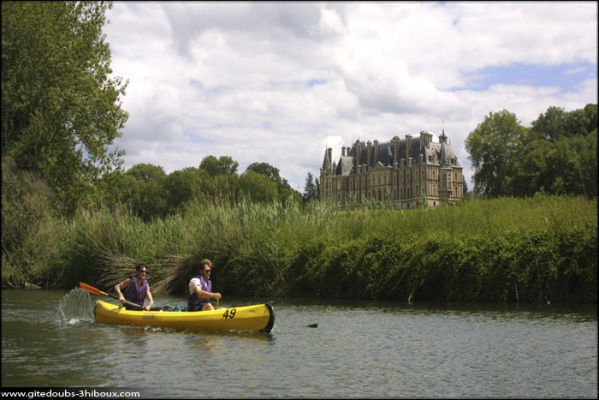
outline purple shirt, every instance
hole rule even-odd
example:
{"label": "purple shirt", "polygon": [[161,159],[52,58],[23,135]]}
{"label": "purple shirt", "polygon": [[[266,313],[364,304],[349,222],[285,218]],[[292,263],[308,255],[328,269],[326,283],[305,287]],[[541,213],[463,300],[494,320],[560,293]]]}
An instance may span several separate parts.
{"label": "purple shirt", "polygon": [[131,302],[139,305],[143,307],[144,302],[146,295],[148,284],[145,279],[142,284],[138,289],[137,281],[137,277],[131,276],[131,281],[129,285],[124,294],[125,299]]}
{"label": "purple shirt", "polygon": [[200,274],[190,280],[189,285],[189,290],[188,311],[195,311],[196,308],[201,305],[203,307],[204,305],[209,303],[210,298],[201,298],[196,295],[195,288],[200,285],[201,290],[208,292],[212,292],[212,282],[209,280],[206,281]]}

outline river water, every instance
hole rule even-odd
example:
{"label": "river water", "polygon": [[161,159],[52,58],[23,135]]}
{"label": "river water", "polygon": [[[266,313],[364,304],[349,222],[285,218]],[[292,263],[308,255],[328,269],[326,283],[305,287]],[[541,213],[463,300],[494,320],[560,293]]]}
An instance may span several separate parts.
{"label": "river water", "polygon": [[[293,300],[262,298],[223,298],[220,305],[236,307],[273,301],[276,315],[275,326],[271,334],[242,332],[194,333],[147,328],[133,328],[94,324],[92,311],[95,300],[115,301],[107,297],[91,295],[77,288],[70,291],[2,290],[2,387],[41,388],[63,387],[76,388],[122,388],[139,391],[143,398],[412,398],[418,397],[469,398],[598,398],[598,332],[597,305],[528,305],[518,304],[370,302],[323,300]],[[154,295],[157,306],[185,304],[184,298]]]}

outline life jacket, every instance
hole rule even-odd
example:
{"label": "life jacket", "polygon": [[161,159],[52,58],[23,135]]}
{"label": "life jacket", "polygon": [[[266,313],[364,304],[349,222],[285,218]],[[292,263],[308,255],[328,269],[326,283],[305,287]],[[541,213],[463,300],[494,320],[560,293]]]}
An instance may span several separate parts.
{"label": "life jacket", "polygon": [[[138,289],[137,280],[136,276],[131,276],[131,282],[126,290],[123,294],[126,300],[139,305],[143,307],[144,302],[148,286],[147,280],[144,280],[141,286]],[[127,309],[135,309],[132,307],[126,306]]]}
{"label": "life jacket", "polygon": [[[190,280],[189,290],[188,311],[194,311],[200,304],[203,308],[204,305],[209,303],[210,299],[208,298],[202,298],[198,297],[195,291],[195,285],[193,288]],[[206,281],[203,276],[199,275],[194,278],[199,279],[200,283],[200,287],[202,291],[212,292],[212,283],[210,280]]]}

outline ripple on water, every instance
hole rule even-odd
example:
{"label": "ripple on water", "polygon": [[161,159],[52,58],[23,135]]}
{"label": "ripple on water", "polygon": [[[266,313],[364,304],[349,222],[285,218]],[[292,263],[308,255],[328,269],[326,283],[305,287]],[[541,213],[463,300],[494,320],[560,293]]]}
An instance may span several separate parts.
{"label": "ripple on water", "polygon": [[[66,297],[81,295],[64,292],[52,298],[52,293],[10,293],[2,311],[2,382],[14,385],[126,387],[135,382],[149,394],[173,397],[195,398],[207,393],[212,397],[271,397],[308,398],[367,397],[597,397],[597,314],[582,308],[533,307],[497,305],[455,305],[349,302],[280,301],[276,307],[277,323],[271,335],[226,332],[198,333],[104,325],[88,320],[95,301],[84,296],[79,300],[90,308],[75,304],[69,306]],[[201,392],[198,392],[198,372],[202,375]],[[60,307],[65,317],[56,318]],[[318,323],[318,328],[307,328],[311,323]],[[180,302],[179,298],[164,302]]]}

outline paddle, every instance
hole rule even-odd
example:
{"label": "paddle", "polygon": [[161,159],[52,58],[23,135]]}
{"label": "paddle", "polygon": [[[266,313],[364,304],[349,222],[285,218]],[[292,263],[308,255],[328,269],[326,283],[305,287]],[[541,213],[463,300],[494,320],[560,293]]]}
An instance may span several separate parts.
{"label": "paddle", "polygon": [[[113,298],[119,300],[119,298],[113,295],[104,292],[98,289],[86,284],[82,282],[78,283],[82,289],[90,293],[98,295],[105,295]],[[131,306],[138,308],[144,308],[136,304],[125,300],[125,303]]]}

